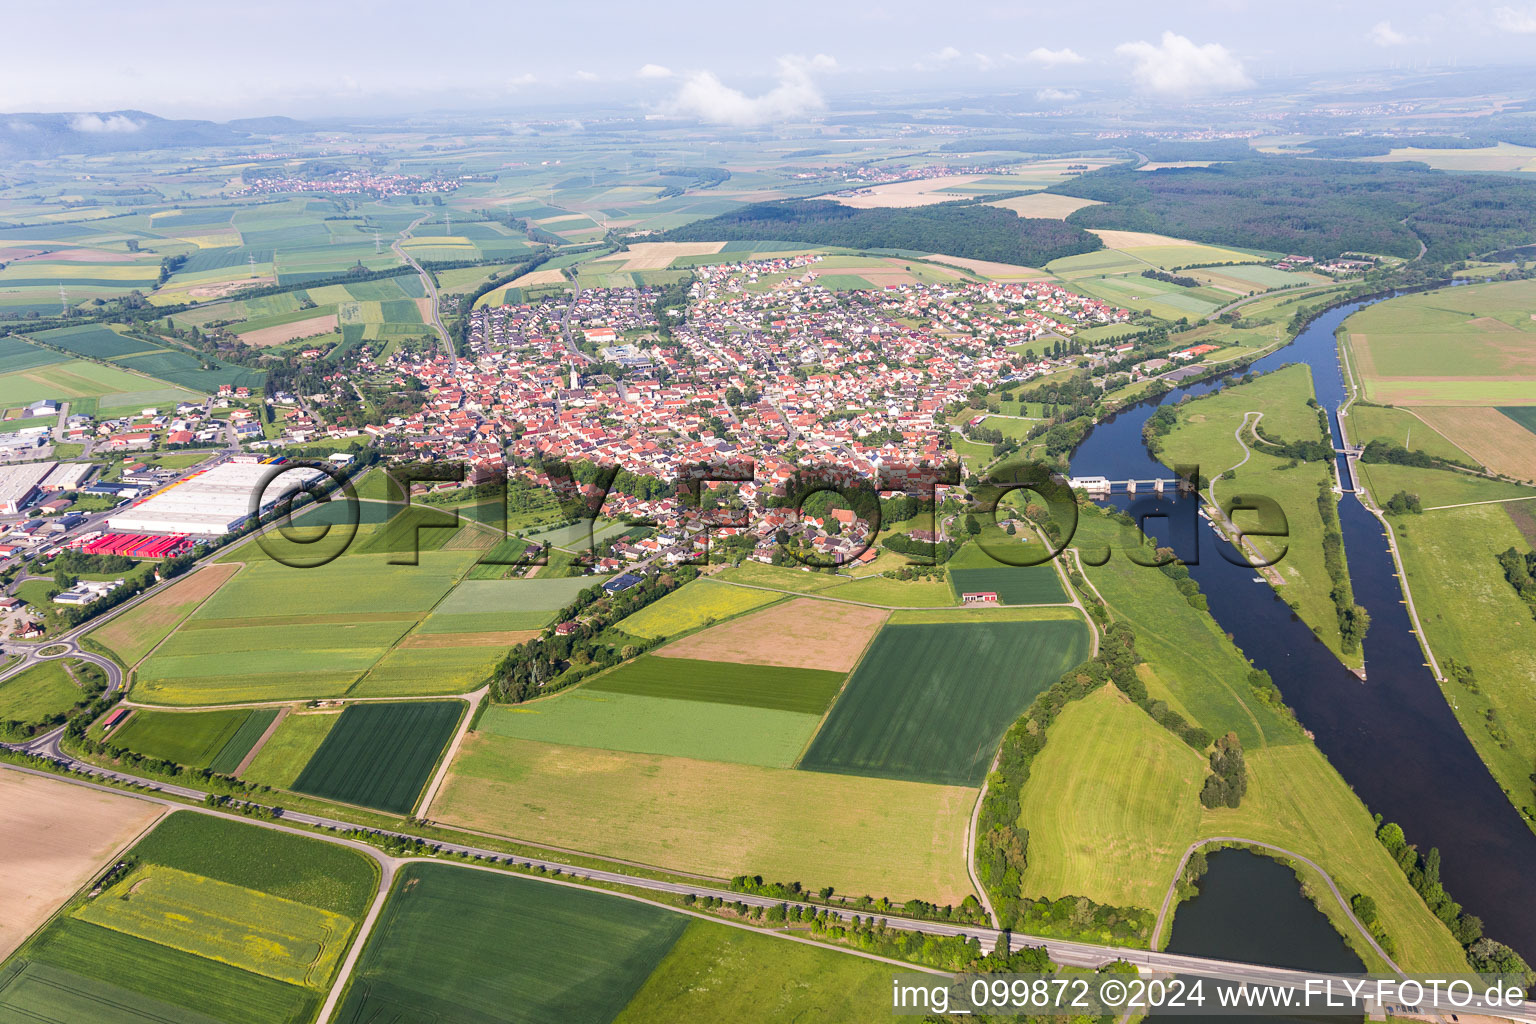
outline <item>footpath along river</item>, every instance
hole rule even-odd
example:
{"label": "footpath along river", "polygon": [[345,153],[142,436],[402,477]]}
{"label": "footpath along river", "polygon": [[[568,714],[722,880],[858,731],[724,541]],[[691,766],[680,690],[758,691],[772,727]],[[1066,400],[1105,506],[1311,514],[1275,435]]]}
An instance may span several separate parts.
{"label": "footpath along river", "polygon": [[[1159,500],[1169,517],[1146,520],[1147,534],[1173,546],[1187,561],[1198,544],[1190,571],[1206,596],[1215,619],[1259,668],[1268,670],[1322,751],[1372,811],[1401,824],[1412,843],[1442,851],[1442,880],[1448,892],[1484,921],[1486,932],[1536,963],[1536,838],[1488,772],[1450,709],[1413,634],[1384,530],[1353,493],[1345,493],[1338,506],[1355,598],[1372,616],[1365,647],[1367,678],[1364,682],[1343,666],[1269,586],[1253,583],[1254,570],[1232,564],[1217,551],[1222,542],[1191,514],[1192,496],[1138,499],[1138,515]],[[1142,442],[1142,427],[1158,406],[1221,389],[1236,375],[1176,388],[1161,398],[1132,406],[1098,424],[1072,454],[1072,474],[1122,480],[1172,477]],[[1333,331],[1351,314],[1382,298],[1347,303],[1318,316],[1295,340],[1253,364],[1253,371],[1264,372],[1300,361],[1311,366],[1318,402],[1328,411],[1336,448],[1340,441],[1335,413],[1347,394]],[[1124,509],[1132,499],[1116,494],[1108,500]],[[1341,456],[1339,466],[1346,489],[1351,478]]]}

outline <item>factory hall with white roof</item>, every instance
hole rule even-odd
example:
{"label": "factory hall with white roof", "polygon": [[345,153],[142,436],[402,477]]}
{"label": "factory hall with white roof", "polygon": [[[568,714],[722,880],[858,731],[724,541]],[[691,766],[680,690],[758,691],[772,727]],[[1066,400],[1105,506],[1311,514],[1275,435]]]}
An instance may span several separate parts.
{"label": "factory hall with white roof", "polygon": [[[303,467],[287,467],[237,458],[173,485],[108,519],[110,530],[127,533],[169,533],[208,537],[219,536],[240,528],[255,514],[268,512],[288,495],[323,476],[319,470]],[[264,488],[259,505],[253,502],[253,494]]]}

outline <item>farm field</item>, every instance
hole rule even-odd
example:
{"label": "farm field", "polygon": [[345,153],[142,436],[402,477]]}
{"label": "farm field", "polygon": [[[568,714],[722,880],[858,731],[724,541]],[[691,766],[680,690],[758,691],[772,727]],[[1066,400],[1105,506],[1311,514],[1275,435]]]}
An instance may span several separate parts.
{"label": "farm field", "polygon": [[868,959],[710,922],[693,919],[613,1024],[717,1024],[724,1021],[779,1020],[811,1020],[879,1024],[890,1016],[882,1001],[889,1001],[889,969]]}
{"label": "farm field", "polygon": [[[357,965],[335,1020],[351,1024],[382,1020],[469,1020],[507,1024],[556,1019],[574,1024],[609,1024],[663,959],[687,925],[688,918],[657,907],[592,892],[508,875],[439,864],[412,864],[405,867]],[[560,949],[558,975],[541,956],[505,956],[506,950]]]}
{"label": "farm field", "polygon": [[1536,281],[1487,282],[1447,291],[1403,296],[1371,306],[1349,317],[1344,324],[1355,370],[1362,381],[1365,397],[1378,404],[1460,406],[1529,406],[1536,391],[1536,322],[1530,319],[1530,310],[1536,307]]}
{"label": "farm field", "polygon": [[136,665],[199,605],[239,571],[239,566],[226,563],[205,566],[192,572],[170,587],[112,619],[89,634],[90,638],[110,650],[130,666]]}
{"label": "farm field", "polygon": [[149,757],[167,760],[193,769],[212,768],[217,771],[233,771],[278,713],[276,709],[238,709],[186,712],[139,710],[112,734],[112,742]]}
{"label": "farm field", "polygon": [[1441,407],[1419,407],[1415,412],[1432,428],[1466,453],[1457,460],[1465,462],[1468,457],[1493,472],[1536,483],[1536,432],[1521,422],[1521,416],[1536,416],[1536,406],[1502,408],[1484,407],[1463,408]]}
{"label": "farm field", "polygon": [[806,594],[821,592],[846,581],[846,577],[803,569],[768,565],[760,562],[749,560],[738,566],[721,571],[717,576],[720,581]]}
{"label": "farm field", "polygon": [[[354,851],[320,841],[190,811],[173,812],[132,849],[135,868],[96,897],[79,899],[21,949],[5,970],[16,975],[0,997],[0,1008],[62,1020],[226,1022],[232,1024],[309,1021],[318,1007],[346,947],[378,884],[375,864]],[[298,983],[277,978],[297,975]]]}
{"label": "farm field", "polygon": [[802,760],[801,769],[952,785],[981,785],[1003,733],[1038,693],[1087,656],[1090,642],[1084,622],[1045,622],[1029,623],[987,623],[888,625],[876,638]]}
{"label": "farm field", "polygon": [[470,633],[474,632],[537,629],[553,621],[556,612],[570,604],[582,591],[606,581],[605,576],[563,578],[520,580],[467,580],[459,584],[432,612],[423,622],[421,633]]}
{"label": "farm field", "polygon": [[664,659],[646,655],[613,669],[585,684],[588,690],[763,708],[820,716],[840,689],[844,672],[804,668],[738,664],[674,658]]}
{"label": "farm field", "polygon": [[972,889],[966,872],[963,837],[977,794],[972,789],[553,745],[473,731],[466,737],[446,782],[433,803],[432,817],[440,821],[720,878],[748,872],[851,892],[958,904]]}
{"label": "farm field", "polygon": [[67,359],[0,375],[0,406],[9,407],[23,405],[36,400],[40,395],[70,401],[72,411],[84,412],[106,417],[138,412],[142,407],[165,405],[199,400],[201,395],[159,380],[153,380],[110,366],[77,359]]}
{"label": "farm field", "polygon": [[943,580],[927,579],[905,581],[877,576],[844,583],[827,589],[824,595],[847,601],[858,601],[889,608],[936,607],[953,604],[955,599],[947,584]]}
{"label": "farm field", "polygon": [[349,705],[291,786],[297,792],[400,814],[409,814],[466,707],[462,701],[422,701],[393,704],[361,704]]}
{"label": "farm field", "polygon": [[848,604],[799,598],[777,603],[670,643],[654,652],[656,657],[815,669],[837,672],[849,672],[886,618],[887,612]]}
{"label": "farm field", "polygon": [[494,706],[485,710],[476,729],[491,734],[558,744],[785,768],[791,766],[816,728],[820,715],[704,701],[644,696],[631,693],[594,691],[584,686],[516,707]]}
{"label": "farm field", "polygon": [[248,564],[200,605],[137,668],[132,692],[138,701],[177,705],[342,696],[443,598],[479,553],[471,550],[422,551],[419,565],[389,565],[390,555],[348,553],[319,568],[297,570],[265,558],[255,545],[245,545],[232,554]]}
{"label": "farm field", "polygon": [[[163,813],[162,807],[130,797],[97,791],[58,780],[0,770],[0,832],[5,833],[8,870],[0,874],[0,960],[10,955],[22,942],[114,856]],[[6,1000],[0,987],[0,1006]]]}
{"label": "farm field", "polygon": [[[1532,549],[1502,504],[1473,506],[1391,517],[1412,594],[1428,641],[1444,672],[1448,658],[1473,669],[1478,693],[1453,680],[1443,684],[1446,696],[1468,737],[1516,807],[1536,811],[1530,780],[1530,765],[1536,762],[1536,706],[1531,699],[1532,680],[1536,678],[1536,619],[1505,578],[1496,556],[1512,547],[1521,552]],[[1500,735],[1490,728],[1490,713]]]}
{"label": "farm field", "polygon": [[619,625],[624,632],[646,638],[657,638],[671,636],[769,604],[779,599],[777,594],[731,586],[707,579],[695,579],[625,618]]}
{"label": "farm field", "polygon": [[289,713],[273,734],[261,748],[240,777],[246,781],[282,789],[289,789],[340,717],[341,711]]}

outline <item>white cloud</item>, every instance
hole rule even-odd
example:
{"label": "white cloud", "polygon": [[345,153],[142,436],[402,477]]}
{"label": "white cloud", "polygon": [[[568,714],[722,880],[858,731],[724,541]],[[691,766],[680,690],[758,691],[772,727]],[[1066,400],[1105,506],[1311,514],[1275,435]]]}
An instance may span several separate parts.
{"label": "white cloud", "polygon": [[1084,63],[1086,59],[1070,48],[1065,48],[1054,50],[1043,47],[1037,47],[1029,52],[1025,59],[1031,62],[1051,66],[1057,66]]}
{"label": "white cloud", "polygon": [[652,63],[647,63],[640,68],[637,73],[638,77],[649,79],[662,79],[674,77],[674,72],[668,67]]}
{"label": "white cloud", "polygon": [[1495,8],[1492,13],[1496,27],[1508,32],[1523,34],[1536,33],[1536,5],[1522,9],[1506,6]]}
{"label": "white cloud", "polygon": [[934,59],[944,62],[956,60],[962,56],[961,51],[952,46],[946,46],[934,55]]}
{"label": "white cloud", "polygon": [[1375,24],[1366,35],[1367,40],[1379,47],[1386,48],[1404,45],[1411,41],[1409,37],[1394,29],[1388,21],[1383,20]]}
{"label": "white cloud", "polygon": [[700,71],[689,75],[683,85],[663,108],[665,112],[678,116],[691,116],[707,122],[745,126],[792,119],[825,108],[825,102],[813,79],[813,72],[829,70],[837,65],[834,59],[823,54],[810,58],[796,56],[779,58],[778,85],[755,98],[726,85],[711,71]]}
{"label": "white cloud", "polygon": [[595,73],[584,70],[577,70],[574,74],[575,78],[582,81],[596,81],[600,77]]}
{"label": "white cloud", "polygon": [[1213,43],[1197,45],[1188,38],[1166,30],[1159,45],[1144,41],[1124,43],[1116,47],[1116,54],[1132,60],[1131,74],[1138,86],[1146,91],[1169,96],[1185,96],[1242,89],[1253,85],[1240,60],[1221,44]]}
{"label": "white cloud", "polygon": [[71,121],[71,126],[76,132],[99,133],[125,133],[138,131],[143,125],[123,115],[111,115],[105,119],[95,114],[78,114]]}
{"label": "white cloud", "polygon": [[536,84],[537,78],[531,73],[525,73],[510,79],[506,80],[506,87],[513,89],[517,89]]}
{"label": "white cloud", "polygon": [[1036,92],[1036,99],[1041,102],[1048,103],[1060,103],[1078,99],[1079,93],[1075,90],[1064,90],[1053,87],[1047,87]]}

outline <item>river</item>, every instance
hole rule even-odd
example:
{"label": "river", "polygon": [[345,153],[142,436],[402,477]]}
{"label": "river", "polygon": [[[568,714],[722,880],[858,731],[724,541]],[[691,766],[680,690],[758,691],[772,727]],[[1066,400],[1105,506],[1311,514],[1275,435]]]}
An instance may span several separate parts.
{"label": "river", "polygon": [[[1338,508],[1356,601],[1369,611],[1372,623],[1364,645],[1368,678],[1363,682],[1343,666],[1267,585],[1255,585],[1251,569],[1234,565],[1217,553],[1215,534],[1192,524],[1187,497],[1162,500],[1171,518],[1147,520],[1147,532],[1189,559],[1198,544],[1197,563],[1189,566],[1216,620],[1258,667],[1268,670],[1304,726],[1314,734],[1319,747],[1371,810],[1401,824],[1412,843],[1442,851],[1442,881],[1450,894],[1483,920],[1488,934],[1536,960],[1536,838],[1488,772],[1449,707],[1414,637],[1383,528],[1353,493],[1346,493]],[[1218,390],[1236,376],[1176,388],[1161,398],[1133,406],[1097,425],[1072,455],[1072,475],[1127,479],[1171,476],[1142,444],[1142,426],[1158,406]],[[1256,373],[1303,361],[1311,367],[1318,401],[1328,411],[1338,445],[1335,411],[1347,396],[1333,331],[1347,316],[1379,299],[1349,303],[1320,315],[1294,341],[1253,364]],[[1126,508],[1124,495],[1109,499]]]}

